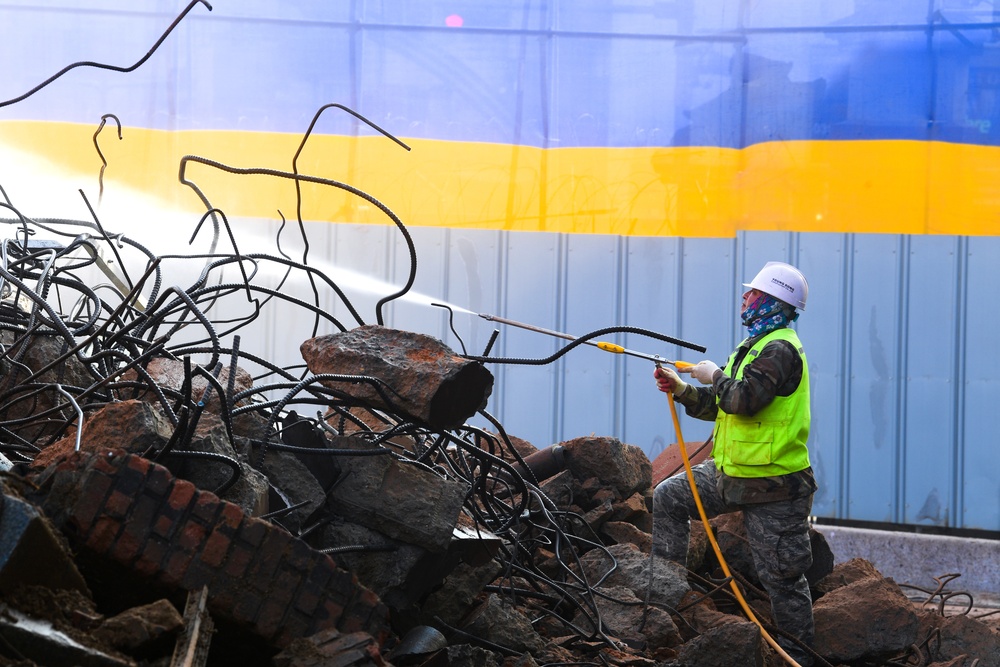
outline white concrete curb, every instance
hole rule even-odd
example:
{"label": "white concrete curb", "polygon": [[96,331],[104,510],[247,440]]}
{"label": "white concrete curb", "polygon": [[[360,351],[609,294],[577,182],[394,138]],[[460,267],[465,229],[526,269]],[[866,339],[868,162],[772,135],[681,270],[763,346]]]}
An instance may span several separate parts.
{"label": "white concrete curb", "polygon": [[835,565],[857,557],[870,561],[884,576],[893,578],[899,584],[907,584],[934,591],[938,586],[935,577],[956,573],[962,575],[945,584],[948,591],[966,591],[972,594],[977,604],[992,602],[1000,603],[1000,540],[956,537],[822,525],[818,524],[813,528],[825,537],[834,555]]}

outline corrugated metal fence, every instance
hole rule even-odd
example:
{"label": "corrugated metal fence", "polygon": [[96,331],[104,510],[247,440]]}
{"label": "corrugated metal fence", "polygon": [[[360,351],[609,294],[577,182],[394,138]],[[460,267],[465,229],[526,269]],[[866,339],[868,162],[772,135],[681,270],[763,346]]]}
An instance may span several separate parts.
{"label": "corrugated metal fence", "polygon": [[[1000,238],[979,237],[819,234],[767,232],[743,233],[735,239],[686,239],[516,233],[497,231],[413,228],[419,266],[412,294],[386,308],[385,325],[438,336],[459,352],[481,355],[495,324],[467,312],[491,314],[577,336],[608,327],[625,325],[651,330],[707,347],[705,355],[634,334],[607,337],[633,350],[691,360],[710,358],[722,364],[743,333],[737,314],[742,286],[767,259],[787,260],[802,268],[811,285],[807,310],[796,324],[805,345],[811,370],[813,405],[812,458],[821,486],[813,508],[819,517],[993,530],[1000,529],[1000,457],[997,401],[1000,354],[995,343],[1000,301],[996,287]],[[643,448],[652,458],[675,439],[665,397],[654,389],[651,363],[582,345],[551,364],[493,364],[496,384],[487,409],[509,432],[541,447],[585,434],[610,435]],[[341,279],[359,311],[374,322],[374,303],[405,280],[408,258],[399,231],[386,226],[311,225],[311,263],[357,272]],[[305,315],[272,310],[261,325],[271,359],[300,364],[295,347],[309,334]],[[492,355],[527,360],[546,358],[565,345],[565,340],[503,324]],[[693,443],[709,437],[711,425],[681,416],[684,439]],[[353,289],[372,277],[389,283],[367,291]],[[347,313],[330,294],[326,306],[339,317]],[[432,304],[453,304],[453,316]]]}

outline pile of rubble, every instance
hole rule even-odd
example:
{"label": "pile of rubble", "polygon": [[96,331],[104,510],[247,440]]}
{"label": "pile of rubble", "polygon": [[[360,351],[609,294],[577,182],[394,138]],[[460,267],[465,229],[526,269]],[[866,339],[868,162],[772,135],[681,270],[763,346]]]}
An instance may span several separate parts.
{"label": "pile of rubble", "polygon": [[[36,450],[16,458],[3,476],[0,515],[0,665],[271,665],[283,667],[375,665],[523,666],[561,664],[679,667],[773,665],[782,663],[736,606],[700,525],[694,525],[689,568],[649,558],[653,466],[642,450],[609,437],[579,438],[540,450],[497,429],[479,430],[462,424],[486,403],[493,379],[483,365],[456,355],[435,339],[375,325],[306,340],[301,349],[328,413],[324,421],[305,419],[279,405],[249,401],[253,380],[240,368],[195,368],[189,359],[154,356],[122,383],[132,389],[117,400],[86,406],[68,429],[40,419],[81,369],[77,358],[48,348],[42,336],[23,348],[17,364],[53,384],[33,384],[32,409],[8,418],[32,424]],[[815,596],[817,665],[1000,665],[1000,634],[982,619],[916,603],[865,560],[837,564],[819,532],[813,531],[815,562],[808,576]],[[768,602],[756,578],[737,514],[713,520],[718,542],[755,613],[773,635]],[[197,396],[179,428],[165,409],[164,396]]]}

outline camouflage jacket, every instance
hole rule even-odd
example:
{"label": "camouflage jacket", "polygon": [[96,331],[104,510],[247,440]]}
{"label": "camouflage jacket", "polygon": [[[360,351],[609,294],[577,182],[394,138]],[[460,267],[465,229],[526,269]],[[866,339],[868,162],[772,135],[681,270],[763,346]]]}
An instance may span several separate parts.
{"label": "camouflage jacket", "polygon": [[[772,401],[775,396],[787,396],[794,392],[802,379],[802,361],[798,352],[789,341],[773,340],[766,345],[750,366],[744,370],[743,380],[737,381],[724,372],[716,375],[712,385],[700,386],[688,384],[684,391],[674,395],[677,401],[683,405],[688,415],[698,419],[714,421],[719,410],[732,414],[753,415]],[[720,472],[718,483],[720,491],[727,502],[736,505],[798,498],[813,493],[817,487],[811,467],[801,471],[783,476],[751,479],[730,477]],[[743,341],[737,349],[735,363],[740,364],[759,336]]]}

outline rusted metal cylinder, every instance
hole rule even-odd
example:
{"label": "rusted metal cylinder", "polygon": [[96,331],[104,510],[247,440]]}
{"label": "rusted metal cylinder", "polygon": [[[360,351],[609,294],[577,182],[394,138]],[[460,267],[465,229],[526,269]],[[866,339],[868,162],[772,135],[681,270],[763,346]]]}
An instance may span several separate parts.
{"label": "rusted metal cylinder", "polygon": [[565,449],[562,445],[555,444],[523,458],[527,471],[518,463],[513,466],[522,477],[529,477],[528,470],[535,481],[541,482],[557,474],[566,468]]}

